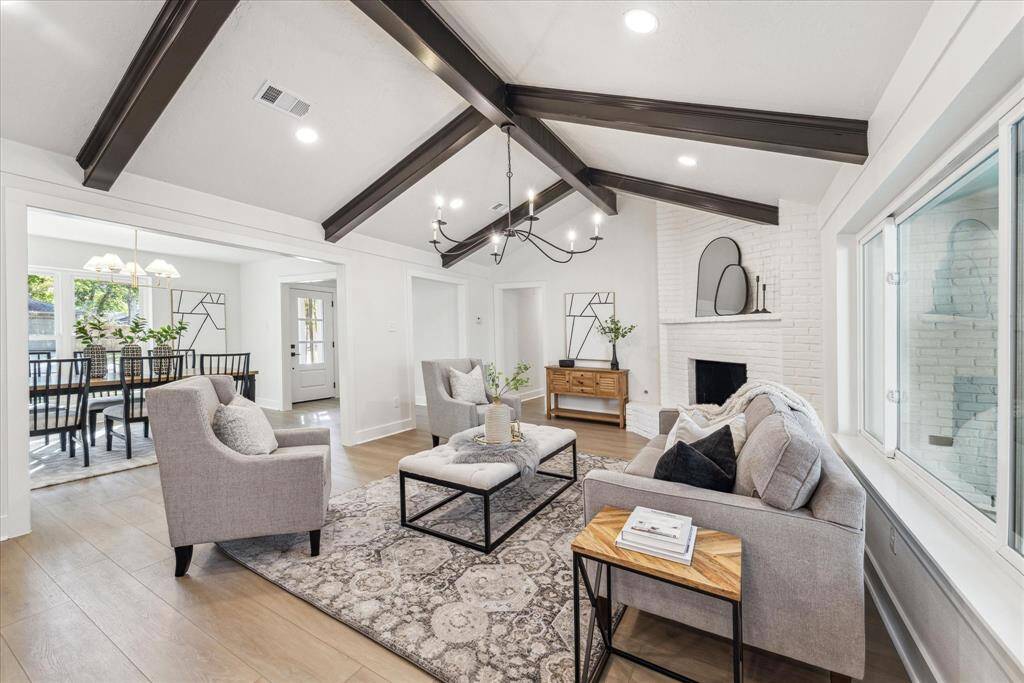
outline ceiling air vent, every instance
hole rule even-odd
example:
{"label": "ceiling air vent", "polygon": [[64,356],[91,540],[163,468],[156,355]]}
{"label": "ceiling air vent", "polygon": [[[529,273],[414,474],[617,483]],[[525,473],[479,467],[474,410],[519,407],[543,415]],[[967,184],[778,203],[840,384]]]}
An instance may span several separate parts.
{"label": "ceiling air vent", "polygon": [[503,202],[498,202],[491,206],[489,210],[496,212],[503,212],[506,206]]}
{"label": "ceiling air vent", "polygon": [[258,102],[277,109],[297,118],[301,118],[307,114],[311,105],[297,96],[265,81],[259,89],[254,98]]}

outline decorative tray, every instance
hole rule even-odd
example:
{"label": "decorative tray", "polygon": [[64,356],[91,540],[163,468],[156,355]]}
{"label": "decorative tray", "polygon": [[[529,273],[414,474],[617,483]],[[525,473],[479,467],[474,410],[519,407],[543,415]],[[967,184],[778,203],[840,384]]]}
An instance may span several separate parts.
{"label": "decorative tray", "polygon": [[[474,436],[474,441],[481,445],[503,445],[491,443],[486,441],[483,433],[478,435]],[[522,435],[514,435],[511,440],[511,443],[519,443],[524,441]]]}

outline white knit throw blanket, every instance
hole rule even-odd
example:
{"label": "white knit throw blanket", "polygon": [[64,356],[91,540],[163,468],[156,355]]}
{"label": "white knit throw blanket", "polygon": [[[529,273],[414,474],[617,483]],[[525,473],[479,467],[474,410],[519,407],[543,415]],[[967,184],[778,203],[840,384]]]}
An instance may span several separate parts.
{"label": "white knit throw blanket", "polygon": [[730,418],[745,411],[750,402],[755,398],[762,395],[768,395],[779,399],[792,409],[808,416],[814,424],[820,434],[824,437],[824,428],[817,413],[807,400],[785,385],[768,381],[749,381],[742,386],[720,406],[712,404],[693,405],[683,408],[691,415],[699,415],[710,423]]}

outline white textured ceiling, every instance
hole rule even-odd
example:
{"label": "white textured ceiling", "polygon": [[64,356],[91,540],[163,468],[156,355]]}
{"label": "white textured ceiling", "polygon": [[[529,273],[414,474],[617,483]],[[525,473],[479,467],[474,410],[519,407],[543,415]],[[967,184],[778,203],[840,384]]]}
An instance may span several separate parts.
{"label": "white textured ceiling", "polygon": [[67,155],[77,154],[146,34],[163,3],[158,0],[56,0],[48,2],[5,1],[0,6],[0,136]]}
{"label": "white textured ceiling", "polygon": [[[119,254],[127,262],[135,244],[135,227],[50,211],[33,210],[28,213],[28,234],[82,243],[83,263],[94,254],[88,246],[101,245]],[[209,261],[239,264],[279,257],[277,254],[245,249],[203,241],[186,239],[164,234],[138,230],[138,250],[176,256],[189,257]]]}
{"label": "white textured ceiling", "polygon": [[[131,172],[321,222],[467,106],[457,95],[349,2],[242,0],[127,166]],[[676,2],[444,0],[434,5],[477,52],[510,82],[704,103],[863,118],[870,114],[928,8],[928,2]],[[76,154],[161,5],[158,1],[30,2],[3,2],[0,60],[0,136],[71,155]],[[781,198],[816,204],[838,167],[838,163],[557,122],[550,126],[591,166],[770,204]],[[463,197],[465,208],[449,213],[451,232],[465,236],[495,218],[488,206],[504,199],[504,149],[499,132],[490,130],[358,228],[357,232],[425,249],[433,194]],[[302,122],[252,101],[257,89],[267,79],[309,100],[313,109]],[[514,204],[529,185],[540,191],[556,177],[518,147],[514,147]],[[622,12],[637,5],[653,10],[660,20],[660,30],[645,37],[624,28]],[[587,210],[587,202],[574,195],[553,208],[549,225]],[[302,124],[316,128],[321,140],[308,146],[297,143],[293,131]],[[698,166],[684,169],[675,160],[681,153],[697,157]]]}
{"label": "white textured ceiling", "polygon": [[[435,3],[463,37],[503,78],[512,83],[680,101],[867,119],[931,4],[920,0],[766,1],[681,2],[617,0],[552,1],[548,0],[445,0]],[[641,36],[624,28],[623,13],[637,6],[652,11],[660,21],[656,32]]]}

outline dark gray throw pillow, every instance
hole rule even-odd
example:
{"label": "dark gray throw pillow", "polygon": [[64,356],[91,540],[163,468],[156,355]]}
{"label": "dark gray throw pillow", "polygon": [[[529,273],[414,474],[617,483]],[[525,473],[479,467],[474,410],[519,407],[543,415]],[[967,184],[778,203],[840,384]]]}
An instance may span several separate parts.
{"label": "dark gray throw pillow", "polygon": [[731,431],[728,425],[691,444],[679,441],[662,455],[655,469],[654,478],[722,492],[732,492],[736,474],[736,458]]}

